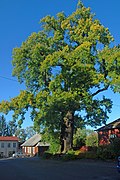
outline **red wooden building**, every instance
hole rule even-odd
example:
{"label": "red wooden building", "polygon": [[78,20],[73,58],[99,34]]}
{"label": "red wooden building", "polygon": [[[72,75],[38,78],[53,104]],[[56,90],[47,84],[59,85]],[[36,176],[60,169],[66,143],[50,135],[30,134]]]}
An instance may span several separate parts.
{"label": "red wooden building", "polygon": [[100,128],[96,130],[98,133],[98,135],[99,145],[110,144],[113,139],[116,138],[120,138],[120,118],[116,120]]}
{"label": "red wooden building", "polygon": [[49,148],[49,144],[47,143],[42,142],[41,140],[41,136],[40,134],[36,134],[22,144],[21,146],[22,148],[22,152],[28,156],[31,156],[40,155]]}

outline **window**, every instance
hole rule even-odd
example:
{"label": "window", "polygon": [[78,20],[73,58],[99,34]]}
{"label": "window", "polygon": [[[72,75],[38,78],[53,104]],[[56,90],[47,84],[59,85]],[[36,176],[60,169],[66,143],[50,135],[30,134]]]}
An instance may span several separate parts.
{"label": "window", "polygon": [[33,154],[35,154],[35,147],[33,147]]}
{"label": "window", "polygon": [[13,143],[13,147],[16,148],[16,143]]}
{"label": "window", "polygon": [[31,147],[28,147],[28,153],[31,153]]}
{"label": "window", "polygon": [[25,148],[25,154],[26,152],[26,146]]}
{"label": "window", "polygon": [[9,157],[11,157],[13,153],[13,151],[9,151],[8,154]]}
{"label": "window", "polygon": [[4,148],[4,143],[1,143],[1,148]]}
{"label": "window", "polygon": [[12,147],[11,146],[10,142],[9,144],[8,142],[8,148]]}
{"label": "window", "polygon": [[4,157],[4,153],[2,152],[0,152],[0,157],[4,158],[2,157]]}

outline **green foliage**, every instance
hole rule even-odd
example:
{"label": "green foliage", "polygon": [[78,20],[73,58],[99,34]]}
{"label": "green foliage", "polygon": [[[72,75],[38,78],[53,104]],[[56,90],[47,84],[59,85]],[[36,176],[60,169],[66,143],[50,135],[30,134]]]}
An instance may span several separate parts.
{"label": "green foliage", "polygon": [[114,159],[115,158],[115,154],[113,146],[110,144],[108,145],[106,145],[98,146],[97,153],[98,158],[105,160],[106,159]]}
{"label": "green foliage", "polygon": [[86,129],[82,129],[78,128],[76,131],[76,132],[73,137],[73,146],[77,147],[81,147],[81,146],[85,145],[86,137],[87,134],[85,133],[87,132]]}
{"label": "green foliage", "polygon": [[49,131],[48,130],[46,127],[42,136],[42,141],[46,142],[50,144],[49,150],[46,152],[54,154],[59,152],[60,146],[59,137],[59,133],[55,132],[54,133]]}
{"label": "green foliage", "polygon": [[53,156],[54,155],[49,152],[48,151],[44,152],[44,154],[42,156],[43,159],[51,159]]}
{"label": "green foliage", "polygon": [[8,122],[7,121],[5,117],[3,116],[5,115],[1,115],[0,118],[0,136],[11,136],[15,135],[15,133],[17,129],[17,125],[15,121],[13,120],[12,120]]}
{"label": "green foliage", "polygon": [[27,135],[27,139],[31,138],[32,136],[36,134],[36,132],[33,126],[28,126],[30,127],[27,127],[26,126],[25,131]]}
{"label": "green foliage", "polygon": [[76,147],[80,147],[85,145],[88,146],[95,147],[93,146],[97,147],[98,145],[98,137],[97,132],[96,134],[93,130],[82,128],[84,129],[77,128],[76,132],[74,133],[73,140],[73,145]]}
{"label": "green foliage", "polygon": [[53,141],[50,141],[50,143],[49,152],[53,154],[58,153],[60,148],[60,143],[58,139],[55,139],[55,141],[51,140]]}
{"label": "green foliage", "polygon": [[86,138],[86,146],[95,147],[99,146],[98,145],[98,134],[93,131],[92,133],[91,131],[91,135],[90,133]]}
{"label": "green foliage", "polygon": [[111,141],[111,145],[114,151],[116,157],[118,157],[120,154],[120,138],[114,138],[112,142]]}
{"label": "green foliage", "polygon": [[88,159],[97,159],[98,158],[96,152],[94,151],[87,151],[89,152],[85,152],[85,158]]}
{"label": "green foliage", "polygon": [[22,128],[17,128],[15,132],[15,134],[19,139],[22,143],[23,142],[28,139],[31,138],[35,133],[36,135],[36,131],[35,131],[33,126],[29,126],[29,127],[24,128],[26,129]]}
{"label": "green foliage", "polygon": [[64,161],[67,161],[81,159],[97,159],[97,154],[93,151],[82,152],[79,150],[75,151],[71,150],[69,151],[60,158]]}
{"label": "green foliage", "polygon": [[24,142],[26,140],[27,136],[25,129],[21,128],[18,128],[15,133],[15,135],[19,138],[20,142]]}
{"label": "green foliage", "polygon": [[112,144],[98,146],[97,152],[98,158],[105,159],[116,159],[120,154],[120,139],[119,138],[115,138],[111,143]]}
{"label": "green foliage", "polygon": [[8,122],[7,125],[7,131],[9,136],[11,136],[15,135],[15,131],[16,132],[18,127],[15,121],[13,120],[12,120]]}
{"label": "green foliage", "polygon": [[5,118],[2,114],[2,116],[0,116],[0,136],[4,136],[7,135],[7,123]]}
{"label": "green foliage", "polygon": [[75,151],[71,150],[70,150],[60,158],[62,159],[60,160],[67,161],[72,160],[76,160],[77,158],[76,154],[75,156]]}
{"label": "green foliage", "polygon": [[77,151],[75,151],[76,158],[79,159],[97,159],[98,158],[97,155],[96,151],[90,151],[82,152],[79,150]]}

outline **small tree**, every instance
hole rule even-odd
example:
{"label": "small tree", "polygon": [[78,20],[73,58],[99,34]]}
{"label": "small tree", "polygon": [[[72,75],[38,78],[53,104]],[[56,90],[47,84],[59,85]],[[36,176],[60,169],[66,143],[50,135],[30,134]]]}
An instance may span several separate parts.
{"label": "small tree", "polygon": [[30,126],[25,128],[25,132],[27,137],[26,138],[28,139],[32,137],[32,136],[36,134],[36,131],[35,131],[33,126]]}
{"label": "small tree", "polygon": [[91,131],[91,133],[87,136],[86,137],[86,146],[97,147],[98,145],[98,136],[96,132]]}
{"label": "small tree", "polygon": [[50,144],[49,148],[49,152],[53,154],[61,152],[60,151],[60,146],[59,137],[59,133],[58,132],[54,132],[54,133],[48,130],[48,128],[45,128],[42,134],[43,134],[42,137],[42,141],[45,142],[49,143]]}
{"label": "small tree", "polygon": [[18,128],[15,133],[15,134],[19,139],[20,142],[24,142],[26,140],[27,136],[25,129],[21,128]]}
{"label": "small tree", "polygon": [[6,136],[8,133],[7,123],[5,118],[2,114],[2,116],[0,116],[0,136]]}
{"label": "small tree", "polygon": [[76,147],[80,147],[84,145],[85,145],[86,138],[87,134],[86,129],[83,129],[77,128],[76,132],[73,137],[73,146]]}
{"label": "small tree", "polygon": [[7,125],[7,134],[8,136],[12,136],[15,135],[15,134],[17,130],[18,125],[17,125],[15,120],[12,120],[8,122]]}

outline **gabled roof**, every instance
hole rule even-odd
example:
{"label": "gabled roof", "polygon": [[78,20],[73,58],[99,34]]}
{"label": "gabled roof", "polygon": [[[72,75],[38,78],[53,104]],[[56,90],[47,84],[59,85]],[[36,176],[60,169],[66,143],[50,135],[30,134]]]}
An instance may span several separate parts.
{"label": "gabled roof", "polygon": [[102,131],[109,130],[117,128],[120,129],[120,118],[118,118],[118,119],[110,123],[109,123],[106,125],[102,127],[97,129],[96,131]]}
{"label": "gabled roof", "polygon": [[40,134],[36,134],[22,144],[21,146],[33,146],[31,147],[35,146],[39,141],[40,143],[41,137],[41,135]]}
{"label": "gabled roof", "polygon": [[18,141],[18,137],[12,136],[0,136],[0,141]]}
{"label": "gabled roof", "polygon": [[50,146],[50,144],[45,142],[39,142],[37,145],[37,146],[41,146],[45,147],[46,146]]}

